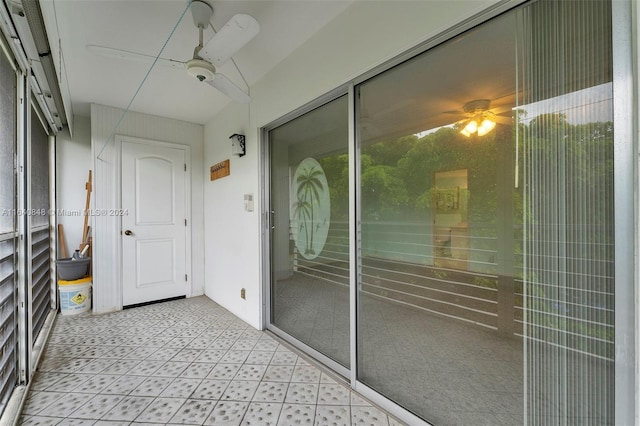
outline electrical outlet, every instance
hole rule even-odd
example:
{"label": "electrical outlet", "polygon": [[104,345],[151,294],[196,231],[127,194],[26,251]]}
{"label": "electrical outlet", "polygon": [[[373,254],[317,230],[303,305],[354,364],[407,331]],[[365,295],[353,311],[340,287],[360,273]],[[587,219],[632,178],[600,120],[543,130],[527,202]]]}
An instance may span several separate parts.
{"label": "electrical outlet", "polygon": [[246,290],[243,288],[242,288],[240,293],[240,297],[243,299],[246,299]]}

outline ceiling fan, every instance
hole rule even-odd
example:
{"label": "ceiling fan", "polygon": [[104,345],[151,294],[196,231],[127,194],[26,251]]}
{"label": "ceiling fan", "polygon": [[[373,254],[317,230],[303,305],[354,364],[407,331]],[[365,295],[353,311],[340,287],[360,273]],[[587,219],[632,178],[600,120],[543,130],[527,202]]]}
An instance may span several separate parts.
{"label": "ceiling fan", "polygon": [[209,27],[213,9],[207,2],[200,0],[192,0],[190,7],[194,23],[199,32],[199,42],[194,50],[192,59],[185,61],[181,61],[173,59],[159,58],[152,56],[124,50],[95,45],[87,45],[86,48],[91,52],[102,56],[151,63],[155,61],[159,65],[182,69],[186,69],[188,74],[218,90],[236,102],[247,103],[251,101],[249,95],[222,74],[216,72],[216,68],[226,63],[229,59],[258,34],[260,27],[259,23],[250,15],[242,14],[236,14],[205,44],[203,44],[203,31]]}
{"label": "ceiling fan", "polygon": [[509,107],[497,108],[490,108],[491,104],[491,100],[487,99],[478,99],[467,102],[463,107],[462,111],[446,111],[447,114],[459,114],[467,116],[456,123],[456,127],[460,129],[460,133],[469,138],[473,133],[482,136],[492,131],[495,127],[496,123],[506,124],[508,125],[512,124],[512,118],[498,115],[509,110]]}

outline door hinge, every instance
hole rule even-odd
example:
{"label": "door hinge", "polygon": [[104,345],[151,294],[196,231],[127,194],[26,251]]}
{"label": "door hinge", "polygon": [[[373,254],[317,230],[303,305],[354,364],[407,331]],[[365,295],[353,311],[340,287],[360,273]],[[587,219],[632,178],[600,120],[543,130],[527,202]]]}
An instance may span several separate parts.
{"label": "door hinge", "polygon": [[184,219],[184,225],[187,226],[187,219]]}
{"label": "door hinge", "polygon": [[185,282],[189,281],[188,280],[188,276],[189,275],[185,274]]}
{"label": "door hinge", "polygon": [[187,169],[187,165],[188,164],[184,163],[184,170],[186,173]]}

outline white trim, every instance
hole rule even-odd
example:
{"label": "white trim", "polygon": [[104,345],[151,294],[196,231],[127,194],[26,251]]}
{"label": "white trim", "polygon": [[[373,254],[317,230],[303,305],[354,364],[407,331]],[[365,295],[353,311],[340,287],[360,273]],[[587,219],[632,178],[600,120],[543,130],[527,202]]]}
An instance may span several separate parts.
{"label": "white trim", "polygon": [[[612,1],[613,88],[614,116],[614,204],[616,208],[614,213],[615,233],[615,416],[616,424],[637,424],[638,418],[637,394],[638,342],[638,281],[633,278],[637,266],[637,177],[637,147],[634,147],[634,120],[628,119],[634,116],[634,101],[633,96],[634,84],[631,43],[631,3],[627,1]],[[630,194],[634,194],[635,203],[630,204]]]}
{"label": "white trim", "polygon": [[[18,245],[18,327],[17,331],[18,379],[19,383],[26,383],[30,376],[29,360],[31,353],[31,261],[30,226],[27,216],[18,217],[17,223],[19,236]],[[17,127],[16,132],[18,160],[18,169],[16,209],[28,210],[30,203],[30,179],[29,175],[30,151],[30,123],[28,82],[22,73],[18,71],[17,90]]]}
{"label": "white trim", "polygon": [[[114,167],[117,172],[115,173],[117,182],[115,186],[117,205],[118,210],[122,208],[122,144],[126,142],[155,147],[164,147],[184,151],[184,159],[187,169],[185,172],[185,214],[187,221],[187,225],[185,228],[185,271],[187,275],[187,286],[186,297],[191,297],[193,294],[193,270],[192,247],[192,215],[191,206],[192,202],[191,191],[192,184],[191,149],[189,145],[121,135],[115,135],[114,137],[116,152]],[[122,285],[124,281],[122,263],[122,224],[121,217],[118,224],[119,236],[119,244],[117,244],[118,256],[114,257],[118,266],[121,285],[117,287],[119,292],[120,310],[123,306],[123,292]]]}
{"label": "white trim", "polygon": [[53,310],[57,310],[57,270],[56,261],[58,253],[57,217],[50,212],[57,212],[56,187],[56,137],[51,135],[49,137],[49,205],[50,210],[49,218],[50,244],[49,251],[50,291],[51,302],[50,306]]}
{"label": "white trim", "polygon": [[350,84],[348,90],[348,178],[349,210],[348,214],[349,222],[349,289],[350,323],[350,373],[349,380],[352,388],[355,389],[357,378],[357,301],[358,293],[357,289],[358,275],[357,267],[358,263],[359,242],[357,238],[358,232],[360,227],[359,223],[357,207],[359,203],[357,187],[359,183],[358,175],[359,167],[359,150],[356,145],[357,144],[356,111],[356,96],[354,84]]}

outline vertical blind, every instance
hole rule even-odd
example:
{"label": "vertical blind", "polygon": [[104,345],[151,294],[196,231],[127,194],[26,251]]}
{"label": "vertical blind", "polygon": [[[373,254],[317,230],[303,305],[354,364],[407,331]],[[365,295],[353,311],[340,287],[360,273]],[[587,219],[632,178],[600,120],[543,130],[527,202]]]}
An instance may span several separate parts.
{"label": "vertical blind", "polygon": [[522,157],[523,177],[525,240],[524,276],[526,420],[528,424],[614,424],[614,325],[613,154],[611,28],[611,5],[609,1],[550,1],[542,0],[527,6],[519,11],[519,48],[518,56],[520,105],[517,110],[519,121],[519,153]]}

